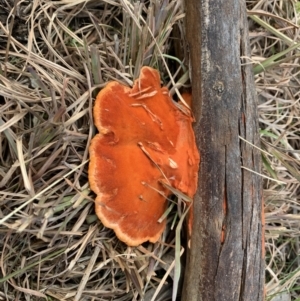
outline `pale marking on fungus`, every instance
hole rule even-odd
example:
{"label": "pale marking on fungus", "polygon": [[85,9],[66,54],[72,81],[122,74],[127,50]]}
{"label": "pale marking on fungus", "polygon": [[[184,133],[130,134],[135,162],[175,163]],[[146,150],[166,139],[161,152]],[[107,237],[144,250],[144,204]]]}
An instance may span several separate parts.
{"label": "pale marking on fungus", "polygon": [[115,161],[111,159],[104,156],[102,156],[106,162],[107,162],[113,166],[115,169],[116,167]]}
{"label": "pale marking on fungus", "polygon": [[155,91],[148,93],[144,93],[140,96],[136,97],[134,97],[135,99],[140,100],[145,98],[149,98],[154,96],[158,93],[155,89]]}
{"label": "pale marking on fungus", "polygon": [[160,125],[161,130],[163,130],[163,124],[161,120],[153,113],[152,112],[145,104],[131,104],[132,107],[141,107],[145,109],[148,114],[152,117],[152,120]]}
{"label": "pale marking on fungus", "polygon": [[105,135],[106,134],[110,132],[110,130],[108,128],[104,127],[101,126],[99,130],[100,133]]}
{"label": "pale marking on fungus", "polygon": [[151,142],[147,141],[148,146],[152,149],[154,149],[154,150],[159,152],[163,154],[166,152],[162,149],[162,148],[160,144],[156,142]]}
{"label": "pale marking on fungus", "polygon": [[167,137],[167,139],[172,146],[174,147],[174,143]]}
{"label": "pale marking on fungus", "polygon": [[190,150],[188,150],[188,162],[190,166],[194,165],[195,163],[195,161],[192,155],[191,154]]}
{"label": "pale marking on fungus", "polygon": [[138,92],[132,93],[128,93],[129,98],[130,97],[134,97],[142,94],[152,89],[152,87],[148,87],[146,88],[142,89],[144,90],[139,90]]}
{"label": "pale marking on fungus", "polygon": [[143,198],[142,194],[141,196],[140,194],[138,198],[142,201],[147,201]]}
{"label": "pale marking on fungus", "polygon": [[171,158],[167,158],[169,159],[169,166],[174,169],[177,169],[178,168],[178,164],[173,160]]}
{"label": "pale marking on fungus", "polygon": [[161,168],[159,166],[153,159],[149,153],[144,147],[142,142],[138,142],[138,145],[144,153],[153,163],[158,169],[164,178],[169,182],[166,176],[163,172]]}

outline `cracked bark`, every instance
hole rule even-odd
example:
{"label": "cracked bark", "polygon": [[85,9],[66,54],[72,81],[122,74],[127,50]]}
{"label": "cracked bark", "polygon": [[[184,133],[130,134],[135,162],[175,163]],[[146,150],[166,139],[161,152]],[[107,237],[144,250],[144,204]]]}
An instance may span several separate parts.
{"label": "cracked bark", "polygon": [[186,30],[190,48],[190,54],[192,78],[193,108],[196,120],[195,129],[197,143],[201,156],[198,189],[194,201],[194,219],[191,246],[188,252],[183,291],[181,300],[198,301],[220,301],[225,300],[254,301],[263,300],[264,264],[262,249],[262,222],[261,218],[262,202],[262,186],[260,177],[242,168],[245,167],[260,173],[260,153],[250,145],[239,139],[239,136],[259,147],[258,122],[255,91],[251,66],[247,60],[240,57],[250,57],[245,0],[190,0],[185,1],[187,17]]}

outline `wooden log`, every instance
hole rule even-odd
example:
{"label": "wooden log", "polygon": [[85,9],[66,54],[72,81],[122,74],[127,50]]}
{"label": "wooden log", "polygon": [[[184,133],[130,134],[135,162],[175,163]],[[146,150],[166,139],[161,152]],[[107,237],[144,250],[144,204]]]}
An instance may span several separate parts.
{"label": "wooden log", "polygon": [[245,57],[250,57],[248,30],[245,1],[241,0],[187,0],[185,4],[186,8],[186,29],[190,50],[190,61],[192,80],[193,108],[196,120],[195,129],[197,143],[201,156],[198,189],[194,201],[194,218],[191,245],[188,254],[181,300],[196,301],[248,300],[254,301],[263,300],[264,268],[264,259],[262,253],[262,222],[261,218],[262,202],[262,178],[246,168],[259,173],[261,168],[261,157],[259,151],[239,138],[240,137],[259,147],[257,104],[251,64]]}

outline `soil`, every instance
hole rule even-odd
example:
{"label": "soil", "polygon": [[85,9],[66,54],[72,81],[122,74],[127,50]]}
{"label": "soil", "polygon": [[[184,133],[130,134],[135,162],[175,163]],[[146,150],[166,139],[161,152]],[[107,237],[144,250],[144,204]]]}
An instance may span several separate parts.
{"label": "soil", "polygon": [[[30,1],[23,1],[15,5],[13,0],[0,0],[0,21],[4,27],[9,29],[11,31],[11,35],[18,41],[23,43],[27,42],[28,38],[28,27],[26,23],[32,2]],[[0,48],[6,48],[7,39],[4,36],[4,32],[0,27]]]}

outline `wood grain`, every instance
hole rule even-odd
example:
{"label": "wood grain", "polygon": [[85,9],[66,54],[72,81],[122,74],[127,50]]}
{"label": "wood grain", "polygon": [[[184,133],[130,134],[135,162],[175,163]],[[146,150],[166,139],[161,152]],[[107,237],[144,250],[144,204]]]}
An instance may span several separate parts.
{"label": "wood grain", "polygon": [[239,135],[254,145],[259,145],[257,106],[252,70],[249,60],[244,60],[240,57],[250,57],[248,26],[244,0],[189,0],[185,2],[187,17],[186,27],[190,50],[190,58],[192,79],[193,109],[197,121],[195,127],[196,138],[201,157],[198,188],[194,201],[194,210],[195,214],[191,244],[188,255],[181,300],[197,301],[248,300],[254,301],[263,300],[264,262],[262,255],[262,223],[261,219],[262,199],[262,178],[242,168],[246,167],[260,173],[261,165],[260,153],[250,145],[239,139]]}

